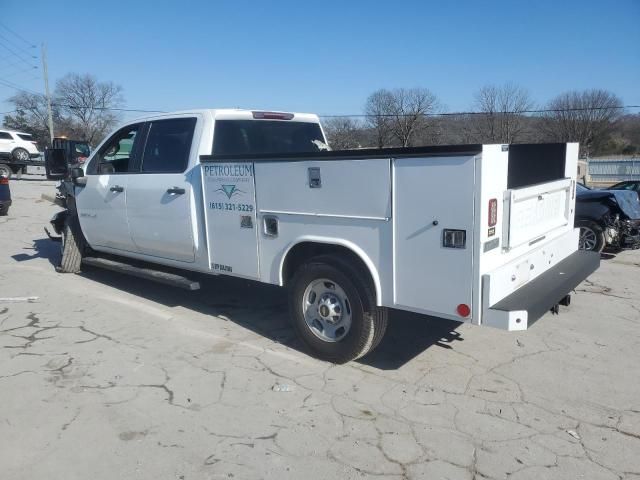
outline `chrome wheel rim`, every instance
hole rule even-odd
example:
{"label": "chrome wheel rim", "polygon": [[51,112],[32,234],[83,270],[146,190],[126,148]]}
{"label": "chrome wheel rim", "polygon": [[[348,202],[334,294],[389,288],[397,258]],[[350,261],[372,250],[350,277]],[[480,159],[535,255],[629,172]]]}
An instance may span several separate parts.
{"label": "chrome wheel rim", "polygon": [[352,313],[351,304],[347,295],[342,287],[334,281],[325,278],[312,281],[305,289],[302,300],[302,308],[306,324],[313,334],[323,341],[333,343],[342,340],[349,332],[352,321]]}
{"label": "chrome wheel rim", "polygon": [[18,160],[23,161],[28,160],[28,152],[27,152],[24,150],[18,150],[17,153]]}
{"label": "chrome wheel rim", "polygon": [[579,245],[579,249],[584,250],[595,250],[597,242],[597,236],[595,232],[591,228],[587,227],[580,227]]}

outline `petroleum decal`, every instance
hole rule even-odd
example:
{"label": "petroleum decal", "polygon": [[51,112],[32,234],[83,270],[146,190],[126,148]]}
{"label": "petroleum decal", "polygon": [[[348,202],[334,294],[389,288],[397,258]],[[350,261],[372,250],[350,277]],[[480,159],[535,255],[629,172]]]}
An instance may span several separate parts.
{"label": "petroleum decal", "polygon": [[223,184],[220,188],[216,189],[215,192],[225,194],[229,200],[233,197],[240,195],[247,192],[245,192],[237,188],[237,186],[233,184],[229,185],[230,184]]}
{"label": "petroleum decal", "polygon": [[205,176],[214,177],[253,177],[253,164],[221,164],[219,165],[206,165],[203,167]]}

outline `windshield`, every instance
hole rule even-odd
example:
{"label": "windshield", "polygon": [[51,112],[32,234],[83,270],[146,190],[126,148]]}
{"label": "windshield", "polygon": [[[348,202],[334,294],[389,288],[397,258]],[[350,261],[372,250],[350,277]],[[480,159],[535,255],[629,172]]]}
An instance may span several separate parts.
{"label": "windshield", "polygon": [[578,183],[576,185],[576,191],[578,192],[582,192],[589,191],[590,189],[582,184]]}
{"label": "windshield", "polygon": [[325,139],[318,123],[282,121],[252,120],[217,120],[215,124],[213,151],[214,155],[268,154],[317,152],[326,149]]}

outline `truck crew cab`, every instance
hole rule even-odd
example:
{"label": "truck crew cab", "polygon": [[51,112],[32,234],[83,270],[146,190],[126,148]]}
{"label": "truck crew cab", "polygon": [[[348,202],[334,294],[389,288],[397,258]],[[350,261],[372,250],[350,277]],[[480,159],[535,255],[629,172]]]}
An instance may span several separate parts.
{"label": "truck crew cab", "polygon": [[524,330],[547,311],[568,302],[568,293],[599,266],[599,255],[578,250],[578,231],[574,227],[577,144],[511,145],[474,145],[329,151],[317,115],[224,109],[199,110],[154,116],[131,122],[117,129],[95,150],[83,168],[71,168],[53,154],[47,158],[48,178],[66,179],[67,209],[53,217],[52,226],[63,237],[61,271],[76,272],[86,263],[192,289],[198,287],[188,272],[234,276],[288,287],[291,319],[298,334],[316,356],[334,362],[345,362],[363,356],[378,345],[387,327],[387,311],[392,308],[510,330]]}

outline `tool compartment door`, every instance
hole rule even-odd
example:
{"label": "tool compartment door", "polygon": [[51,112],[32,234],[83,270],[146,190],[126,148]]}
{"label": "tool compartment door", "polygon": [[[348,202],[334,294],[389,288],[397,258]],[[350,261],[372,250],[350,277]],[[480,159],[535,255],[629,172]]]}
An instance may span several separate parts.
{"label": "tool compartment door", "polygon": [[212,162],[201,165],[205,208],[205,218],[210,269],[213,273],[217,273],[259,280],[259,272],[254,171],[254,163],[247,162],[225,163]]}
{"label": "tool compartment door", "polygon": [[[456,309],[459,304],[472,305],[474,192],[475,156],[458,157],[404,158],[394,160],[393,209],[394,233],[394,304],[400,308],[460,320],[466,320],[457,314]],[[447,248],[443,246],[443,234],[445,229],[465,231],[466,240],[464,248]]]}

